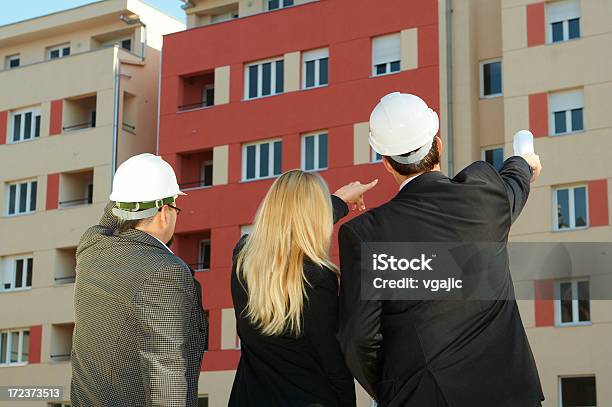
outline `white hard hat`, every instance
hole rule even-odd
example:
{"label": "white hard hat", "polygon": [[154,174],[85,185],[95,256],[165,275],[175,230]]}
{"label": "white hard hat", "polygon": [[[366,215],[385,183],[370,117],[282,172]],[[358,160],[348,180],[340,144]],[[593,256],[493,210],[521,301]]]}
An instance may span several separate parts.
{"label": "white hard hat", "polygon": [[180,189],[173,168],[160,157],[149,153],[145,153],[131,157],[119,166],[114,176],[112,192],[109,199],[116,202],[116,208],[113,208],[113,213],[123,219],[143,219],[154,215],[160,207],[173,203],[175,198],[179,195],[186,195]]}
{"label": "white hard hat", "polygon": [[[384,96],[371,113],[369,143],[376,152],[382,155],[389,156],[398,163],[407,164],[417,163],[425,157],[430,150],[433,140],[439,129],[439,121],[438,116],[419,96],[395,92]],[[415,151],[408,156],[402,157],[400,155]]]}

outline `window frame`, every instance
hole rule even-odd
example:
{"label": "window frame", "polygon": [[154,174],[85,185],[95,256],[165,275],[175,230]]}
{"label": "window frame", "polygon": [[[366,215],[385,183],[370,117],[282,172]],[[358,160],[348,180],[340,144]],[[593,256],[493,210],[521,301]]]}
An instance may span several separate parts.
{"label": "window frame", "polygon": [[[576,185],[553,187],[553,204],[552,208],[553,222],[553,232],[560,232],[582,230],[590,228],[589,198],[588,184],[576,184]],[[557,192],[561,190],[567,190],[572,192],[568,194],[568,207],[570,218],[570,227],[560,229],[558,226],[558,214],[557,210],[558,206],[558,196]],[[575,216],[575,196],[574,189],[585,187],[586,225],[576,227],[575,224],[576,221]]]}
{"label": "window frame", "polygon": [[[12,69],[17,68],[21,66],[20,53],[16,53],[16,54],[7,55],[5,58],[5,69]],[[11,62],[15,60],[19,61],[18,62],[17,65],[13,67],[11,66]]]}
{"label": "window frame", "polygon": [[[242,156],[241,160],[242,166],[242,172],[241,182],[248,182],[269,179],[278,177],[282,172],[282,138],[274,138],[254,142],[244,143],[242,146]],[[259,146],[263,144],[270,144],[269,154],[269,162],[268,166],[270,176],[261,176],[257,175],[260,171],[260,150]],[[247,178],[247,148],[250,146],[256,146],[255,155],[255,176],[252,178]],[[275,142],[281,142],[281,172],[278,174],[274,174],[274,163],[275,159],[274,146]]]}
{"label": "window frame", "polygon": [[[59,59],[70,56],[71,54],[71,44],[69,43],[62,43],[64,44],[60,44],[48,47],[46,55],[47,55],[47,60],[52,60]],[[54,51],[58,51],[59,52],[58,57],[51,57],[51,53]],[[68,54],[64,54],[65,49],[68,49]]]}
{"label": "window frame", "polygon": [[[377,153],[370,145],[370,163],[381,163],[383,159],[381,154]],[[378,157],[380,154],[380,159],[378,159]]]}
{"label": "window frame", "polygon": [[[1,337],[4,333],[7,337],[6,345],[7,345],[5,357],[6,363],[0,363],[0,368],[4,367],[13,366],[22,366],[27,365],[30,361],[23,361],[23,349],[25,332],[30,332],[30,329],[10,329],[6,330],[0,330],[0,344],[1,342]],[[17,362],[11,362],[10,351],[12,347],[12,339],[13,333],[19,333],[19,337],[18,352]],[[28,357],[30,353],[30,349],[28,349]],[[30,340],[29,344],[32,342]]]}
{"label": "window frame", "polygon": [[[479,63],[479,72],[480,94],[480,99],[492,99],[504,96],[503,95],[503,63],[502,58],[493,58],[495,59],[484,60]],[[501,89],[499,93],[494,93],[489,95],[485,95],[484,91],[485,87],[484,79],[484,66],[488,64],[498,63],[496,62],[500,62],[501,82]]]}
{"label": "window frame", "polygon": [[[325,47],[321,48],[303,52],[302,55],[302,90],[306,90],[318,88],[325,87],[329,85],[329,48]],[[307,62],[315,62],[314,81],[314,86],[307,86]],[[328,76],[327,83],[321,84],[320,78],[321,70],[321,60],[327,59],[327,64]]]}
{"label": "window frame", "polygon": [[[201,104],[202,104],[201,108],[209,108],[215,106],[214,101],[214,92],[215,89],[214,84],[207,84],[202,87],[202,98]],[[207,92],[212,89],[213,93],[212,99],[210,102],[208,99],[208,94]]]}
{"label": "window frame", "polygon": [[[587,326],[592,325],[592,318],[587,321],[579,321],[579,315],[578,300],[577,295],[578,291],[578,283],[586,282],[589,283],[589,308],[591,311],[590,281],[588,278],[576,278],[574,279],[567,279],[555,281],[554,291],[555,290],[554,302],[555,324],[556,327],[583,326]],[[572,305],[572,322],[562,322],[561,295],[561,285],[566,283],[571,283]],[[573,296],[575,292],[576,296]]]}
{"label": "window frame", "polygon": [[[41,110],[37,107],[30,107],[11,111],[10,113],[8,129],[8,133],[6,138],[7,144],[15,144],[32,141],[40,139],[41,123]],[[27,113],[31,113],[32,117],[30,125],[30,130],[31,134],[29,139],[25,139],[25,116]],[[20,136],[19,140],[15,141],[14,136],[15,116],[21,115],[20,124]],[[38,136],[36,133],[36,118],[38,118]]]}
{"label": "window frame", "polygon": [[[28,260],[32,260],[32,272],[29,280],[32,281],[34,272],[34,257],[31,253],[26,255],[8,256],[2,259],[0,265],[1,266],[0,273],[0,293],[6,292],[23,291],[32,290],[32,285],[28,286],[27,284],[28,276]],[[19,260],[23,260],[24,268],[22,275],[22,287],[16,287],[16,277],[17,263]],[[5,285],[6,281],[10,280],[11,287],[6,289]]]}
{"label": "window frame", "polygon": [[270,0],[264,0],[264,11],[268,12],[273,11],[279,10],[295,6],[295,0],[293,0],[293,4],[285,6],[285,0],[278,0],[279,2],[279,6],[280,7],[271,9],[269,8],[270,2]]}
{"label": "window frame", "polygon": [[[581,133],[586,131],[585,115],[584,90],[582,88],[548,93],[548,112],[549,132],[551,137],[563,136]],[[572,110],[582,109],[582,129],[577,130],[573,130],[573,125]],[[556,127],[555,114],[560,112],[565,112],[565,119],[566,131],[564,132],[558,133]]]}
{"label": "window frame", "polygon": [[[563,381],[562,379],[585,378],[593,378],[595,382],[595,391],[597,394],[597,375],[593,374],[585,374],[581,375],[562,375],[558,376],[558,395],[559,405],[562,406],[563,404]],[[595,407],[597,406],[592,406]]]}
{"label": "window frame", "polygon": [[[551,45],[554,44],[564,43],[568,41],[577,40],[582,38],[582,13],[580,1],[572,0],[562,0],[551,2],[546,4],[545,18],[546,30],[546,43]],[[569,21],[573,20],[578,18],[579,22],[579,37],[569,38]],[[553,24],[557,23],[562,22],[563,39],[559,41],[553,41]]]}
{"label": "window frame", "polygon": [[[213,181],[214,167],[213,160],[205,160],[201,162],[200,167],[200,188],[208,188],[213,186]],[[211,170],[211,182],[208,186],[205,182],[205,168],[207,167],[210,166]]]}
{"label": "window frame", "polygon": [[[326,130],[320,130],[322,131],[313,132],[302,134],[301,139],[301,167],[302,171],[309,172],[317,172],[324,171],[329,169],[329,132]],[[306,169],[306,137],[314,137],[313,165],[313,169]],[[327,167],[319,167],[320,159],[319,148],[320,138],[324,134],[327,138]]]}
{"label": "window frame", "polygon": [[[211,240],[212,239],[208,238],[207,239],[203,239],[199,240],[198,245],[198,258],[197,271],[209,271],[211,268],[211,259],[212,255],[211,248]],[[204,264],[203,259],[203,250],[204,244],[208,244],[209,255],[208,264],[209,262],[209,267],[207,268],[199,267]]]}
{"label": "window frame", "polygon": [[[401,32],[395,32],[376,36],[371,38],[371,77],[378,77],[400,73],[401,71]],[[377,60],[375,57],[376,52],[375,48],[376,43],[381,41],[385,38],[390,38],[393,37],[395,42],[398,42],[399,45],[397,49],[398,55],[397,54],[398,59],[388,60]],[[386,64],[385,73],[377,74],[377,67],[382,64]],[[391,71],[391,64],[395,63],[399,61],[399,69],[395,71]]]}
{"label": "window frame", "polygon": [[[33,211],[30,209],[32,204],[32,187],[33,183],[36,183],[36,193],[38,193],[38,179],[28,179],[30,180],[25,180],[13,182],[9,182],[5,183],[6,192],[5,190],[6,197],[5,198],[6,210],[4,215],[8,217],[17,216],[22,216],[32,214],[36,212],[36,206]],[[21,195],[21,190],[20,185],[27,184],[26,197],[26,212],[18,212],[18,208]],[[14,185],[16,186],[15,201],[15,213],[9,213],[10,209],[10,187]],[[35,199],[37,206],[38,204],[37,195]]]}
{"label": "window frame", "polygon": [[[244,101],[248,101],[260,99],[282,94],[285,93],[284,81],[285,77],[284,57],[282,56],[275,57],[248,63],[244,65]],[[267,95],[262,95],[263,89],[263,65],[267,63],[271,63],[271,70],[270,87],[271,93]],[[250,81],[249,76],[249,69],[254,66],[258,66],[257,73],[257,96],[253,97],[249,96]],[[283,92],[278,92],[276,88],[276,74],[277,62],[283,61]]]}

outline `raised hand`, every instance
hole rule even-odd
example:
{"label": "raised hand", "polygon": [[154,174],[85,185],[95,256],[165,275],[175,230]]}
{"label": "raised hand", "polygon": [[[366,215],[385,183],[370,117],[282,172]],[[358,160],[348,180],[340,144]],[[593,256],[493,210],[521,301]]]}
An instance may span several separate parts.
{"label": "raised hand", "polygon": [[345,185],[337,190],[334,195],[346,202],[350,209],[362,211],[366,209],[363,196],[365,192],[373,188],[378,182],[378,178],[368,183],[363,185],[360,181],[355,181]]}

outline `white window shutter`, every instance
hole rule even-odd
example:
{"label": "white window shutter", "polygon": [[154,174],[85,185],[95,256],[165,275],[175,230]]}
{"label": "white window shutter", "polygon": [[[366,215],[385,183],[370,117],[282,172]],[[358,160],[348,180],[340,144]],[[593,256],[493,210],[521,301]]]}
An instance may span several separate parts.
{"label": "white window shutter", "polygon": [[380,64],[401,60],[401,40],[400,33],[393,34],[377,37],[372,40],[372,60],[374,66]]}

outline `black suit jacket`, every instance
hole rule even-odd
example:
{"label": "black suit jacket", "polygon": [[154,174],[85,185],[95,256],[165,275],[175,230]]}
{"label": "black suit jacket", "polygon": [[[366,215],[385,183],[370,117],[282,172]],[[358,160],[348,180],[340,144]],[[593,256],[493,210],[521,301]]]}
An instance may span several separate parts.
{"label": "black suit jacket", "polygon": [[[482,161],[471,164],[451,180],[440,172],[425,173],[412,180],[389,202],[344,224],[339,231],[341,274],[339,339],[351,372],[367,391],[378,400],[381,406],[422,407],[530,407],[539,405],[543,397],[536,366],[515,301],[360,301],[360,256],[361,242],[501,242],[504,250],[511,224],[519,215],[529,195],[531,170],[523,158],[513,157],[507,160],[499,173],[490,165]],[[514,298],[508,264],[497,271],[508,283],[497,298]]]}
{"label": "black suit jacket", "polygon": [[[241,339],[241,357],[237,370],[229,402],[229,406],[304,407],[309,406],[314,407],[355,406],[355,395],[354,380],[347,368],[336,337],[338,325],[338,279],[333,271],[321,267],[307,260],[304,265],[304,274],[310,285],[304,285],[307,297],[303,311],[303,334],[299,337],[288,335],[265,336],[253,326],[244,313],[248,300],[248,293],[236,272],[236,256],[242,247],[246,238],[242,237],[234,249],[234,264],[232,272],[231,285],[232,297],[236,314],[238,333]],[[334,215],[335,221],[348,213],[348,206],[340,199],[333,195]]]}

